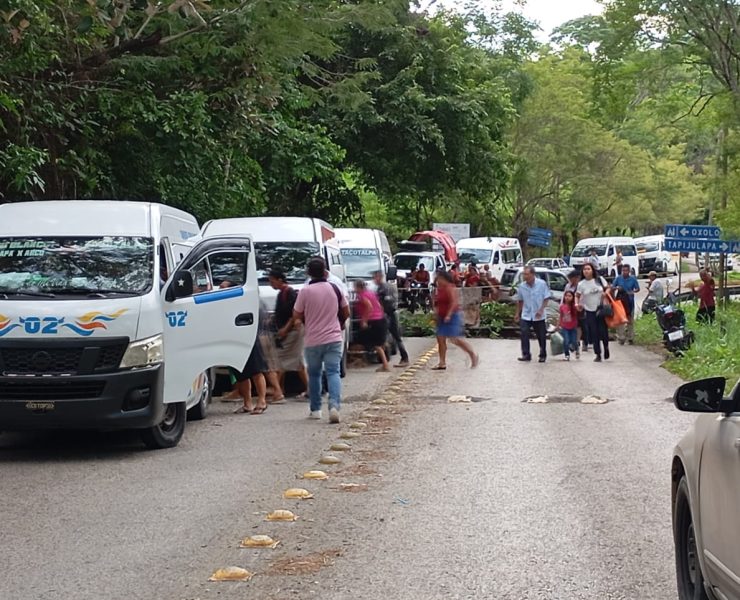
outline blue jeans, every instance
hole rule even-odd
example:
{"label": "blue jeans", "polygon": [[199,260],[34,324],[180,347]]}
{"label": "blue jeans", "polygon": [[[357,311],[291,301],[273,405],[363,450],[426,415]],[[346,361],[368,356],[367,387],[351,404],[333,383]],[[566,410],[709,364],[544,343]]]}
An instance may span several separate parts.
{"label": "blue jeans", "polygon": [[568,329],[562,328],[560,331],[564,341],[564,353],[567,358],[570,354],[570,350],[577,350],[577,328],[573,329]]}
{"label": "blue jeans", "polygon": [[309,384],[310,411],[314,412],[321,409],[322,371],[326,371],[329,395],[329,407],[339,409],[341,401],[341,380],[340,373],[343,348],[342,341],[304,348]]}

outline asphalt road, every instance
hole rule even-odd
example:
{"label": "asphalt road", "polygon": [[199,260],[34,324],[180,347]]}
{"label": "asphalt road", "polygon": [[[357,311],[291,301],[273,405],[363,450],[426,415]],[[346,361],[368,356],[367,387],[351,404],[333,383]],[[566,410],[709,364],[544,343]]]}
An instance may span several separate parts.
{"label": "asphalt road", "polygon": [[[478,371],[467,370],[461,352],[452,351],[447,372],[430,372],[435,357],[404,374],[377,375],[373,369],[352,370],[346,382],[345,422],[336,427],[305,420],[306,404],[295,402],[271,407],[263,417],[231,415],[233,404],[215,403],[212,418],[190,425],[178,449],[147,453],[131,435],[48,434],[0,435],[0,529],[1,599],[159,599],[168,600],[320,598],[324,600],[464,598],[505,599],[676,599],[670,526],[670,452],[692,419],[676,411],[668,400],[679,380],[659,368],[659,358],[639,348],[615,346],[612,361],[595,365],[588,354],[578,363],[517,364],[517,342],[475,340],[482,361]],[[323,468],[317,461],[360,412],[366,425],[349,452],[331,452],[343,462]],[[232,564],[257,573],[250,582],[207,582],[211,571]],[[238,549],[239,539],[265,533],[282,542],[276,549]],[[266,523],[267,511],[288,507],[301,517],[294,523]],[[313,500],[283,500],[281,491],[299,485],[315,494]],[[298,480],[297,474],[321,467],[331,476],[327,481]],[[592,393],[610,400],[605,404],[582,404],[579,400]],[[431,345],[429,341],[413,340],[414,357]],[[549,394],[549,403],[526,403],[524,398]],[[448,402],[452,395],[469,395],[479,402]]]}

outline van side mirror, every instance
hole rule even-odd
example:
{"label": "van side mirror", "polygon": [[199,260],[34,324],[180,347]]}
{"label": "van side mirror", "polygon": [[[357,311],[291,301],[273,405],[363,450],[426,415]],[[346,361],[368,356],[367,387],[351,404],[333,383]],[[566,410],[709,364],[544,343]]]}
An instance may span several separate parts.
{"label": "van side mirror", "polygon": [[194,292],[194,283],[192,273],[186,270],[178,270],[175,273],[167,293],[167,300],[171,301],[178,298],[191,297]]}
{"label": "van side mirror", "polygon": [[397,278],[397,267],[393,265],[388,265],[387,267],[386,276],[386,280],[389,281],[395,281]]}
{"label": "van side mirror", "polygon": [[731,412],[730,401],[725,402],[724,394],[726,381],[724,377],[715,377],[687,383],[679,387],[674,394],[674,404],[679,410],[687,412],[706,413]]}

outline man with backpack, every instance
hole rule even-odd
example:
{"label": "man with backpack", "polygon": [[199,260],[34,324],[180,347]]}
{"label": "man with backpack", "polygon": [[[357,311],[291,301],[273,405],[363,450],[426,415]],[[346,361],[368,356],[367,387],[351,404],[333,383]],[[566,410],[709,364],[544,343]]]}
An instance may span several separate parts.
{"label": "man with backpack", "polygon": [[376,271],[373,275],[374,282],[376,285],[376,292],[383,308],[388,321],[388,330],[397,345],[401,358],[400,362],[395,366],[399,367],[405,367],[409,365],[409,356],[402,339],[397,313],[397,298],[392,289],[384,280],[384,275],[382,271]]}
{"label": "man with backpack", "polygon": [[322,258],[312,258],[308,264],[308,274],[311,281],[299,292],[294,309],[293,318],[304,324],[305,330],[304,343],[309,382],[310,418],[321,419],[322,368],[326,370],[329,395],[329,423],[339,423],[340,419],[339,413],[341,402],[341,363],[343,351],[343,328],[350,314],[349,303],[338,286],[327,280],[326,263]]}

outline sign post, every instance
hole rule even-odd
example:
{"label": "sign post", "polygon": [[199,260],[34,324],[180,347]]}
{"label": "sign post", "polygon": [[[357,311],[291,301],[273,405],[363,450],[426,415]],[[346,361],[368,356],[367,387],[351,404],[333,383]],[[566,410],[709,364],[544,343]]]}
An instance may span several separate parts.
{"label": "sign post", "polygon": [[[712,225],[687,225],[675,224],[665,226],[664,230],[665,238],[665,249],[670,252],[679,252],[679,294],[681,290],[682,268],[682,253],[687,252],[692,252],[710,254],[718,254],[720,259],[720,299],[724,305],[724,289],[726,262],[726,255],[740,253],[740,241],[721,240],[722,231],[720,227]],[[709,267],[708,260],[704,267]]]}

